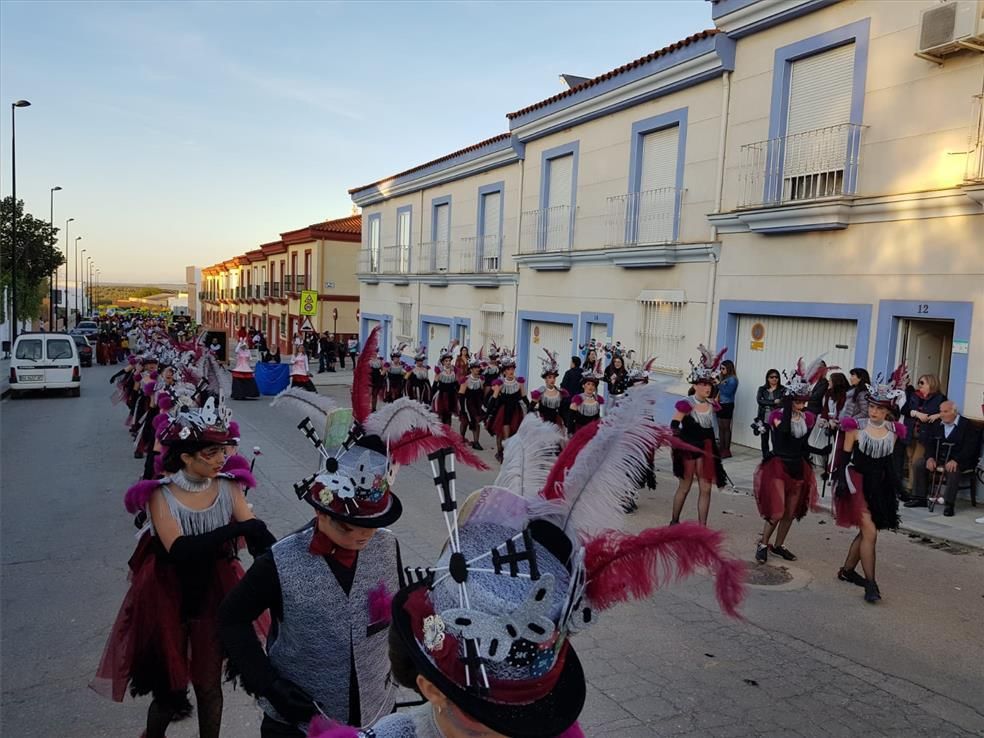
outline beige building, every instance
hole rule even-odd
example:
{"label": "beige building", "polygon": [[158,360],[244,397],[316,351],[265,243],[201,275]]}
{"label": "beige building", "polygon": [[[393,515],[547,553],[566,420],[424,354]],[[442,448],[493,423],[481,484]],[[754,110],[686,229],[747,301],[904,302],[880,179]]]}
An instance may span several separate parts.
{"label": "beige building", "polygon": [[984,92],[984,3],[967,1],[886,3],[861,0],[717,0],[709,5],[714,27],[507,115],[510,132],[351,192],[366,218],[359,272],[363,334],[382,323],[387,343],[424,341],[433,353],[454,336],[476,348],[494,337],[516,347],[521,373],[537,378],[542,347],[569,357],[591,338],[618,340],[657,365],[678,392],[698,342],[727,346],[740,376],[735,439],[750,443],[755,391],[769,368],[788,369],[799,356],[827,355],[828,363],[886,373],[904,358],[915,373],[938,373],[947,392],[969,416],[980,417],[984,378],[984,168],[981,97]]}

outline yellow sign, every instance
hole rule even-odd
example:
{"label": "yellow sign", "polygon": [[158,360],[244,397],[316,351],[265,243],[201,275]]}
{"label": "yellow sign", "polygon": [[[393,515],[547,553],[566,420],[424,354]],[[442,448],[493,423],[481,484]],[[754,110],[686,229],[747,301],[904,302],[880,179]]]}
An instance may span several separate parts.
{"label": "yellow sign", "polygon": [[300,293],[300,315],[311,316],[316,316],[318,311],[318,292],[314,290],[302,290]]}
{"label": "yellow sign", "polygon": [[750,343],[750,349],[753,351],[763,351],[765,346],[764,341],[758,341],[752,340]]}

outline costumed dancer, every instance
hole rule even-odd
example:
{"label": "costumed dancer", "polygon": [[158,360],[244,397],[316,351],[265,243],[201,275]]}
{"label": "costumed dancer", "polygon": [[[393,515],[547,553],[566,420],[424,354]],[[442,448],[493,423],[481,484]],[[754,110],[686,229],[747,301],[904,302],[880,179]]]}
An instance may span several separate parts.
{"label": "costumed dancer", "polygon": [[135,450],[142,456],[146,458],[143,479],[149,479],[153,477],[154,454],[156,435],[155,420],[161,411],[158,401],[159,393],[172,391],[175,384],[175,369],[171,366],[164,366],[159,373],[153,373],[149,380],[143,383],[142,390],[148,399],[148,406],[138,433]]}
{"label": "costumed dancer", "polygon": [[402,360],[403,350],[407,345],[401,343],[390,350],[390,361],[383,366],[386,383],[384,402],[390,403],[405,395],[406,375],[408,368]]}
{"label": "costumed dancer", "polygon": [[256,399],[260,397],[260,392],[254,377],[254,371],[251,365],[251,352],[246,338],[241,338],[237,344],[236,351],[236,364],[232,370],[232,385],[231,398],[235,400],[243,400]]}
{"label": "costumed dancer", "polygon": [[691,359],[691,370],[689,381],[694,390],[694,394],[676,403],[671,426],[678,434],[680,440],[693,450],[676,447],[672,450],[673,474],[680,480],[673,502],[671,524],[679,523],[681,513],[696,476],[699,485],[698,520],[703,525],[707,525],[711,496],[711,483],[722,489],[727,479],[717,445],[716,411],[720,408],[710,397],[713,386],[719,376],[721,360],[728,349],[724,348],[716,356],[704,346],[699,345],[700,358],[696,366]]}
{"label": "costumed dancer", "polygon": [[597,394],[599,383],[603,378],[600,360],[596,359],[595,364],[584,367],[581,379],[582,392],[574,396],[571,400],[568,416],[568,430],[572,435],[584,427],[598,422],[601,418],[604,398]]}
{"label": "costumed dancer", "polygon": [[407,396],[429,408],[432,400],[432,391],[427,362],[427,351],[425,346],[419,346],[414,354],[415,366],[407,373],[406,388]]}
{"label": "costumed dancer", "polygon": [[385,394],[386,380],[384,372],[384,359],[382,355],[374,355],[369,360],[369,364],[371,371],[371,405],[372,411],[376,410],[379,397]]}
{"label": "costumed dancer", "polygon": [[139,444],[140,432],[149,409],[152,390],[156,383],[159,364],[157,357],[152,355],[145,355],[142,362],[142,374],[134,380],[135,407],[133,421],[130,430],[131,436],[135,442],[134,458],[140,459],[144,457],[144,448]]}
{"label": "costumed dancer", "polygon": [[[493,382],[500,377],[500,368],[499,363],[500,351],[497,345],[493,342],[490,347],[482,374],[486,387],[486,392],[487,398],[491,395]],[[482,351],[480,349],[479,355],[480,359]]]}
{"label": "costumed dancer", "polygon": [[316,393],[317,391],[312,379],[309,367],[308,358],[302,344],[295,347],[295,351],[290,368],[290,386],[299,388]]}
{"label": "costumed dancer", "polygon": [[236,556],[239,538],[244,538],[251,553],[258,556],[275,541],[262,521],[255,518],[244,497],[243,486],[256,486],[245,461],[232,472],[222,473],[234,433],[228,410],[212,396],[200,408],[176,407],[173,417],[167,414],[158,417],[158,436],[164,448],[164,479],[139,482],[126,493],[126,510],[150,517],[130,562],[130,586],[112,629],[97,673],[90,685],[97,693],[121,702],[129,688],[131,695],[154,695],[147,714],[145,738],[163,738],[169,723],[188,717],[192,710],[187,691],[190,682],[196,696],[200,737],[218,738],[220,730],[223,700],[221,681],[223,656],[218,638],[216,617],[220,601],[243,574]]}
{"label": "costumed dancer", "polygon": [[456,341],[452,341],[450,345],[441,349],[439,358],[440,364],[434,367],[435,376],[432,388],[432,404],[433,410],[444,423],[450,426],[454,414],[458,413],[458,403],[459,381],[453,365]]}
{"label": "costumed dancer", "polygon": [[558,457],[555,452],[563,437],[555,426],[531,417],[507,445],[505,462],[496,481],[459,502],[453,459],[442,453],[430,456],[448,540],[442,555],[429,567],[406,569],[413,581],[398,592],[391,605],[390,656],[395,681],[425,698],[422,705],[384,717],[367,730],[360,730],[320,723],[313,726],[311,738],[459,738],[465,736],[509,736],[515,738],[584,738],[577,721],[586,700],[586,677],[571,637],[599,623],[598,615],[625,601],[650,597],[663,583],[705,569],[714,575],[719,607],[734,617],[743,595],[744,564],[724,555],[722,534],[693,524],[625,533],[619,501],[632,484],[626,471],[643,463],[648,451],[669,439],[669,430],[654,425],[650,402],[639,402],[617,419],[609,417]]}
{"label": "costumed dancer", "polygon": [[[352,411],[335,409],[331,400],[288,389],[274,401],[328,414],[326,439],[322,440],[307,417],[299,427],[321,455],[318,471],[294,485],[296,494],[314,508],[316,520],[274,545],[269,554],[259,557],[220,609],[220,638],[247,691],[257,697],[264,714],[260,734],[265,738],[303,737],[310,719],[320,711],[334,721],[370,725],[393,710],[397,690],[389,677],[387,632],[391,621],[390,600],[401,584],[399,547],[393,534],[385,528],[398,520],[403,508],[393,489],[397,469],[443,447],[459,451],[461,462],[484,468],[457,437],[423,406],[408,398],[399,398],[372,414],[369,358],[376,350],[379,328],[374,329],[367,340],[352,383]],[[278,625],[265,653],[254,632],[253,621],[268,609]]]}
{"label": "costumed dancer", "polygon": [[[837,446],[833,475],[835,480],[834,513],[837,526],[856,527],[860,530],[852,542],[843,566],[838,572],[838,578],[865,588],[865,602],[876,603],[881,597],[875,574],[877,531],[886,529],[895,530],[899,526],[898,495],[901,485],[892,459],[896,444],[905,440],[905,426],[894,421],[893,412],[899,412],[906,399],[905,388],[909,378],[904,364],[896,369],[886,384],[867,385],[868,417],[859,420],[849,417],[842,418],[840,427],[843,434],[843,443]],[[864,572],[863,577],[855,571],[859,561]]]}
{"label": "costumed dancer", "polygon": [[485,385],[481,374],[483,367],[481,361],[477,355],[468,361],[469,375],[461,381],[458,392],[460,431],[460,435],[466,438],[466,431],[471,431],[473,440],[471,447],[476,450],[484,450],[479,441],[481,424],[485,417]]}
{"label": "costumed dancer", "polygon": [[[816,480],[809,458],[810,452],[809,437],[816,420],[815,414],[804,410],[810,398],[812,386],[825,371],[821,358],[817,359],[807,368],[800,358],[792,375],[787,377],[782,409],[773,411],[767,418],[767,426],[771,435],[771,456],[759,464],[754,475],[754,490],[758,511],[765,521],[763,532],[756,549],[755,560],[760,563],[766,563],[770,551],[788,561],[795,561],[797,557],[783,546],[793,521],[802,519],[809,510],[819,511]],[[774,545],[769,543],[774,531],[776,536]]]}
{"label": "costumed dancer", "polygon": [[526,393],[525,378],[516,376],[516,361],[510,353],[503,350],[499,357],[499,366],[503,376],[493,381],[491,395],[487,401],[487,428],[490,434],[495,436],[497,451],[495,457],[497,461],[503,462],[503,443],[519,430],[524,416],[524,404],[528,404]]}
{"label": "costumed dancer", "polygon": [[557,378],[559,374],[558,359],[558,353],[544,349],[544,357],[541,357],[542,366],[541,377],[545,383],[530,393],[531,405],[531,412],[536,413],[542,419],[557,426],[562,431],[566,430],[564,419],[565,410],[570,398],[568,392],[556,385]]}
{"label": "costumed dancer", "polygon": [[127,386],[134,369],[136,362],[135,357],[129,356],[123,368],[110,377],[109,383],[115,385],[116,389],[111,396],[111,400],[114,405],[127,400],[128,392]]}

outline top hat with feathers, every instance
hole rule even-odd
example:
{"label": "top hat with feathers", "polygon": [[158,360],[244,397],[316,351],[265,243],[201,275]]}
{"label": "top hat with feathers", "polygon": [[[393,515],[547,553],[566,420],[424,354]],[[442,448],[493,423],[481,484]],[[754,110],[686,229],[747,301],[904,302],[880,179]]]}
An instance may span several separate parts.
{"label": "top hat with feathers", "polygon": [[892,373],[887,379],[883,379],[883,375],[877,375],[874,384],[868,385],[869,397],[869,403],[893,410],[899,410],[906,403],[906,387],[911,383],[907,366],[903,361]]}
{"label": "top hat with feathers", "polygon": [[690,362],[691,370],[687,380],[691,384],[707,383],[712,385],[719,378],[721,369],[721,362],[727,351],[726,347],[722,349],[716,354],[700,343],[698,347],[699,355],[696,365],[691,358]]}

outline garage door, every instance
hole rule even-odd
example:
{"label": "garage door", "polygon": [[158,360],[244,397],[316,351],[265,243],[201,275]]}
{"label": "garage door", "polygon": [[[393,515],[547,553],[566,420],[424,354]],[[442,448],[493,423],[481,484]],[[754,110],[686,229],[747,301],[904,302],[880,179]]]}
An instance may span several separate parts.
{"label": "garage door", "polygon": [[428,356],[428,364],[432,368],[439,364],[441,349],[447,346],[450,342],[450,327],[447,325],[432,323],[424,323],[426,339],[426,344]]}
{"label": "garage door", "polygon": [[[853,366],[856,346],[857,321],[743,315],[739,317],[737,350],[729,351],[729,356],[734,356],[739,383],[733,427],[733,442],[749,446],[758,446],[759,441],[752,432],[750,426],[757,413],[756,393],[769,369],[778,369],[780,373],[790,371],[800,355],[808,362],[826,352],[825,362],[841,367],[846,375]],[[755,337],[761,333],[761,338],[753,344],[753,327]]]}
{"label": "garage door", "polygon": [[530,339],[529,355],[526,367],[518,367],[518,375],[526,377],[531,387],[535,388],[539,386],[542,363],[539,359],[544,356],[543,349],[558,353],[558,362],[561,367],[566,367],[573,352],[573,330],[571,325],[567,324],[535,321],[531,321],[529,333]]}

